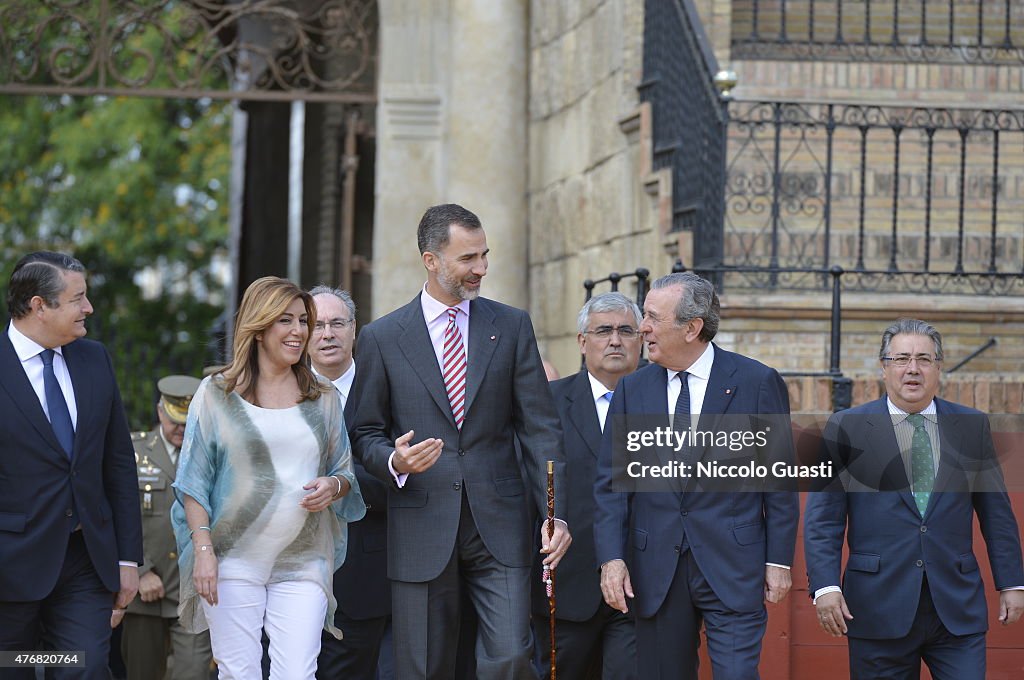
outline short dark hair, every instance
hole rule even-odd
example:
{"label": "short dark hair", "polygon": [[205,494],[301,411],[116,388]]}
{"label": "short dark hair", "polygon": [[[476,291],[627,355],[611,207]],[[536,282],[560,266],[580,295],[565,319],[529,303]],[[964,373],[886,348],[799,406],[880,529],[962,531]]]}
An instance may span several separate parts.
{"label": "short dark hair", "polygon": [[67,254],[49,251],[38,251],[23,256],[16,264],[10,278],[7,296],[8,312],[12,319],[21,319],[31,312],[30,300],[35,296],[40,296],[48,307],[53,308],[59,307],[60,303],[59,296],[66,286],[63,276],[64,272],[78,272],[84,274],[85,268],[79,260]]}
{"label": "short dark hair", "polygon": [[884,330],[882,337],[879,355],[880,360],[889,355],[890,343],[895,336],[905,334],[927,336],[933,343],[935,360],[941,362],[944,358],[941,334],[934,326],[922,320],[907,318],[900,318]]}
{"label": "short dark hair", "polygon": [[480,220],[474,213],[457,204],[451,203],[433,206],[427,209],[422,217],[417,230],[417,240],[420,253],[431,252],[438,253],[448,244],[450,237],[450,226],[456,224],[466,229],[473,230],[483,228]]}
{"label": "short dark hair", "polygon": [[701,318],[704,323],[698,338],[705,342],[711,342],[718,332],[720,320],[720,303],[712,283],[692,272],[671,273],[659,278],[652,283],[651,289],[667,288],[679,286],[683,291],[675,310],[675,324],[682,325],[694,318]]}

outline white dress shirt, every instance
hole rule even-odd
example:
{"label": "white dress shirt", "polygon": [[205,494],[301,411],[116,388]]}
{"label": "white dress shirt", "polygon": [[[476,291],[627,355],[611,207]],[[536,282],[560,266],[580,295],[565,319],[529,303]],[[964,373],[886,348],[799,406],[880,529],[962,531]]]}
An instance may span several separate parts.
{"label": "white dress shirt", "polygon": [[[41,353],[46,349],[20,332],[13,322],[9,324],[8,335],[13,347],[48,419],[50,418],[49,409],[46,399],[43,372],[43,364]],[[73,387],[67,365],[63,357],[61,347],[55,347],[54,351],[53,370],[65,399],[73,426],[77,432],[77,406]]]}

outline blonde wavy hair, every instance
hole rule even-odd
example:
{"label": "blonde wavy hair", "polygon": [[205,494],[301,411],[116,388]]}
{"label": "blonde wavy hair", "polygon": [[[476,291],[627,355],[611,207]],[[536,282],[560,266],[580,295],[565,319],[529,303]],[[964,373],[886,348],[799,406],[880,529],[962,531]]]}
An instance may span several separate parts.
{"label": "blonde wavy hair", "polygon": [[[302,300],[307,316],[307,328],[312,329],[316,321],[316,307],[312,297],[291,281],[273,276],[267,276],[256,280],[249,285],[244,294],[236,316],[233,343],[233,360],[217,372],[223,379],[223,387],[226,392],[234,391],[239,385],[243,386],[240,396],[255,404],[256,385],[259,379],[258,350],[256,338],[270,328],[285,312],[295,298]],[[299,402],[317,399],[331,387],[320,382],[311,369],[308,347],[312,332],[307,334],[300,359],[291,367],[296,377],[300,393]]]}

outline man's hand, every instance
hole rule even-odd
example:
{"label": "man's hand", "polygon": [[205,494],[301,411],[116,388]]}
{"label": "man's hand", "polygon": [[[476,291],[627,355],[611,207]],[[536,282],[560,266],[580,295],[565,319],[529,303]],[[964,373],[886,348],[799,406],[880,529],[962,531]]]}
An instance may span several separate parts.
{"label": "man's hand", "polygon": [[766,565],[765,576],[764,598],[767,602],[778,603],[782,601],[788,593],[792,585],[791,574],[791,570],[771,565]]}
{"label": "man's hand", "polygon": [[159,576],[151,570],[142,575],[139,580],[139,586],[138,588],[140,597],[143,602],[153,602],[163,598],[165,594],[164,584]]}
{"label": "man's hand", "polygon": [[1000,608],[999,621],[1004,625],[1009,625],[1019,620],[1024,612],[1024,590],[1008,590],[1000,592]]}
{"label": "man's hand", "polygon": [[139,589],[140,584],[138,570],[138,566],[126,566],[122,565],[119,567],[120,573],[120,589],[115,598],[114,609],[124,609],[135,597]]}
{"label": "man's hand", "polygon": [[815,606],[819,623],[824,631],[835,637],[840,637],[848,631],[846,621],[853,619],[841,592],[828,592],[817,598]]}
{"label": "man's hand", "polygon": [[611,607],[623,613],[628,613],[627,598],[632,599],[634,595],[628,570],[623,560],[617,559],[603,564],[601,568],[601,589],[605,602]]}
{"label": "man's hand", "polygon": [[443,449],[443,441],[436,438],[429,438],[411,446],[409,444],[415,432],[411,430],[395,440],[395,452],[392,461],[392,466],[397,473],[402,474],[423,472],[432,467],[439,457]]}
{"label": "man's hand", "polygon": [[544,521],[541,528],[541,537],[542,547],[540,552],[547,555],[543,561],[543,565],[548,566],[554,569],[558,564],[568,549],[572,541],[572,538],[564,521],[560,521],[556,519],[554,522],[554,530],[550,541],[548,538],[548,533],[547,529],[549,519]]}

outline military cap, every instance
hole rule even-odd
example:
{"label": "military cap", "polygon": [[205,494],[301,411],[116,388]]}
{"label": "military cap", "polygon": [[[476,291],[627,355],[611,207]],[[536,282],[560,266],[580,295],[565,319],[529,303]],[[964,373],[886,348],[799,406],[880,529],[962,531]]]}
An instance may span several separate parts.
{"label": "military cap", "polygon": [[183,375],[170,375],[160,379],[156,385],[161,395],[160,404],[169,418],[174,422],[181,424],[186,422],[189,405],[201,381],[195,377]]}

